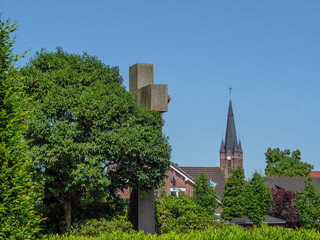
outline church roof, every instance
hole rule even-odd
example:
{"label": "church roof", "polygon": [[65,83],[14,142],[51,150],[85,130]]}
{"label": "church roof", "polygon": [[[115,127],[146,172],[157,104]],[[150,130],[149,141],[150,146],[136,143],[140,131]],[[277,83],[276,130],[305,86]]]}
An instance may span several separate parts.
{"label": "church roof", "polygon": [[213,182],[217,183],[217,184],[216,188],[218,197],[220,198],[222,197],[225,183],[225,178],[223,173],[220,167],[185,167],[179,166],[180,170],[181,169],[188,174],[193,177],[193,179],[197,178],[202,172],[207,177],[209,181],[213,181]]}
{"label": "church roof", "polygon": [[232,106],[232,102],[230,98],[228,113],[227,127],[226,131],[225,142],[225,148],[227,152],[229,148],[232,153],[236,150],[237,152],[237,139],[235,125],[234,116]]}
{"label": "church roof", "polygon": [[224,144],[223,140],[221,142],[220,153],[225,153],[225,151],[226,153]]}
{"label": "church roof", "polygon": [[239,148],[239,152],[243,153],[241,142],[240,137],[239,139],[239,146],[238,144]]}

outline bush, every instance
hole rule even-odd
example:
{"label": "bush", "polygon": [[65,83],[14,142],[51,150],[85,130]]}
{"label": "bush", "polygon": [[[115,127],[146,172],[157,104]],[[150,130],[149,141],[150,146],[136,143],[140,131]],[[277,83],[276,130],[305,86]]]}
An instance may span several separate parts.
{"label": "bush", "polygon": [[109,233],[117,231],[129,232],[132,228],[132,224],[125,218],[127,217],[119,217],[109,221],[104,218],[94,219],[87,220],[80,223],[75,223],[73,226],[72,235],[77,235],[77,236],[81,235],[90,236],[99,236],[102,234],[109,232]]}
{"label": "bush", "polygon": [[197,231],[191,230],[187,233],[179,233],[171,232],[167,234],[158,235],[144,234],[142,231],[138,232],[132,232],[128,233],[120,232],[106,233],[98,237],[78,236],[61,236],[57,235],[53,236],[51,235],[43,237],[43,240],[51,239],[52,240],[97,240],[116,239],[127,240],[131,239],[144,240],[148,240],[152,239],[157,240],[179,239],[188,240],[200,239],[207,240],[215,239],[224,240],[245,240],[268,239],[287,240],[294,239],[299,240],[312,239],[316,239],[320,240],[320,235],[314,229],[310,230],[304,229],[300,229],[295,231],[291,231],[290,229],[279,227],[270,227],[266,225],[263,225],[259,228],[254,228],[249,230],[238,228],[234,225],[230,227],[226,226],[224,229],[216,228],[210,228],[203,231]]}
{"label": "bush", "polygon": [[202,230],[212,225],[223,226],[223,224],[215,221],[215,217],[209,214],[205,209],[200,206],[186,195],[182,195],[178,197],[170,195],[165,196],[161,197],[156,200],[156,233],[167,233],[173,231],[179,233],[183,233],[187,232],[192,229],[197,230]]}

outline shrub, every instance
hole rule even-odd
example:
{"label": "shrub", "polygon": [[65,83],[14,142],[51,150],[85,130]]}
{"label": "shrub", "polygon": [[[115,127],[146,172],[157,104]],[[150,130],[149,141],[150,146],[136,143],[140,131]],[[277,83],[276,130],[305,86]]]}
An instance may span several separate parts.
{"label": "shrub", "polygon": [[287,240],[294,239],[298,240],[313,239],[320,239],[320,235],[315,230],[301,229],[295,231],[291,231],[290,229],[279,227],[270,227],[266,225],[262,225],[262,227],[258,228],[254,228],[249,230],[238,228],[234,225],[230,227],[226,227],[222,229],[218,228],[209,228],[203,231],[197,231],[191,230],[187,233],[179,233],[171,232],[167,234],[158,235],[144,234],[142,231],[138,232],[132,232],[128,233],[120,232],[106,233],[98,237],[80,236],[75,236],[73,235],[69,236],[63,235],[65,236],[54,235],[44,236],[43,240],[49,239],[54,240],[100,240],[113,239],[130,240],[134,239],[141,240],[161,240],[176,239],[191,240],[198,239],[209,240],[213,239],[226,240],[245,240],[268,239]]}
{"label": "shrub", "polygon": [[217,225],[222,226],[222,223],[215,222],[215,216],[208,214],[208,212],[194,201],[187,196],[183,195],[177,197],[170,195],[165,196],[161,197],[156,200],[156,233],[166,233],[172,231],[179,233],[184,233],[192,229],[197,230],[201,230],[213,225]]}
{"label": "shrub", "polygon": [[92,236],[99,236],[104,233],[109,232],[121,231],[125,232],[129,232],[132,228],[132,224],[124,217],[119,217],[109,221],[104,218],[94,219],[92,219],[73,224],[73,228],[72,235],[77,235],[77,236],[81,235]]}

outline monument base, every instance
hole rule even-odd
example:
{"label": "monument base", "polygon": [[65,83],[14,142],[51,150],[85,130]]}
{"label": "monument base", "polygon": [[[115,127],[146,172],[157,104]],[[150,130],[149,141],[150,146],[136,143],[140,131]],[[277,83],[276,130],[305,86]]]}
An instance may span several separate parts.
{"label": "monument base", "polygon": [[154,194],[154,190],[151,190],[148,194],[140,196],[139,195],[140,192],[139,189],[133,189],[131,193],[130,200],[130,211],[129,218],[132,224],[133,224],[133,228],[138,231],[141,230],[145,232],[146,233],[154,234],[155,232],[155,209]]}

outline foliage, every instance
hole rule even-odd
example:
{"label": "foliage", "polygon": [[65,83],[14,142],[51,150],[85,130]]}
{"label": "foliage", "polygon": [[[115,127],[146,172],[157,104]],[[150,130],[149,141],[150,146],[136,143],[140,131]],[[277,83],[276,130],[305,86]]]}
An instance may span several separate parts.
{"label": "foliage", "polygon": [[111,195],[106,199],[107,200],[102,202],[98,202],[94,200],[90,201],[91,200],[82,201],[77,204],[75,204],[74,211],[74,219],[91,219],[106,218],[109,220],[115,217],[120,216],[127,216],[128,214],[129,205],[128,203],[128,199],[122,199],[118,197]]}
{"label": "foliage", "polygon": [[[39,180],[43,185],[45,193],[45,205],[49,207],[48,214],[51,224],[63,221],[62,232],[70,229],[74,209],[82,202],[92,202],[103,203],[108,195],[113,194],[117,188],[136,187],[148,190],[157,187],[160,183],[169,167],[170,149],[167,139],[162,133],[163,120],[160,113],[154,111],[150,112],[136,104],[135,96],[127,92],[121,84],[122,80],[117,67],[110,67],[105,65],[95,57],[86,54],[80,55],[68,54],[58,47],[57,52],[49,53],[43,50],[35,55],[21,72],[26,78],[26,86],[25,95],[34,97],[28,108],[34,112],[28,124],[27,138],[32,140],[32,158],[38,160],[37,169]],[[57,209],[63,214],[59,216]]]}
{"label": "foliage", "polygon": [[271,205],[272,198],[271,193],[271,192],[267,187],[265,182],[262,176],[257,172],[255,172],[252,178],[249,182],[247,186],[247,190],[246,195],[247,193],[246,208],[246,215],[251,219],[253,223],[257,225],[261,225],[262,221],[266,218],[265,217],[269,212]]}
{"label": "foliage", "polygon": [[305,188],[303,192],[297,193],[297,199],[295,203],[297,207],[299,214],[299,216],[304,226],[309,227],[311,227],[315,222],[317,220],[320,218],[320,195],[315,184],[313,179],[309,176],[305,181]]}
{"label": "foliage", "polygon": [[202,173],[195,180],[193,198],[194,202],[195,201],[202,207],[207,210],[208,214],[213,214],[215,209],[218,207],[217,194],[214,188],[213,188],[209,185],[209,181],[207,177]]}
{"label": "foliage", "polygon": [[239,167],[236,168],[232,170],[232,174],[231,176],[227,178],[224,188],[223,196],[221,200],[222,202],[222,206],[223,210],[221,215],[223,219],[228,220],[236,219],[245,215],[246,196],[245,193],[246,190],[245,185],[246,183],[244,179],[245,177],[243,169]]}
{"label": "foliage", "polygon": [[192,229],[197,230],[204,229],[210,226],[215,225],[219,225],[219,223],[215,222],[215,219],[213,215],[208,213],[205,209],[200,206],[189,197],[184,194],[182,194],[178,197],[170,195],[166,195],[161,197],[156,200],[156,231],[159,233],[166,233],[172,231],[174,231],[178,233],[183,232],[187,232]]}
{"label": "foliage", "polygon": [[276,188],[276,187],[271,190],[272,196],[272,208],[270,214],[272,216],[286,221],[288,226],[292,228],[293,228],[300,224],[297,207],[295,205],[295,198],[296,194],[292,191],[288,190],[285,190],[281,188]]}
{"label": "foliage", "polygon": [[33,239],[39,231],[39,225],[42,219],[36,212],[35,207],[40,199],[35,190],[36,187],[32,181],[32,172],[28,172],[28,167],[32,162],[27,158],[28,152],[27,142],[23,138],[23,133],[26,127],[26,120],[30,114],[25,109],[27,100],[22,97],[22,79],[17,70],[15,63],[21,58],[12,54],[15,37],[11,37],[12,33],[16,31],[17,27],[15,24],[11,24],[10,20],[4,21],[0,20],[0,57],[1,61],[0,70],[1,71],[0,78],[0,239]]}
{"label": "foliage", "polygon": [[54,235],[43,236],[43,240],[51,239],[54,240],[95,240],[116,239],[127,240],[131,239],[144,240],[162,240],[177,239],[192,240],[196,239],[209,240],[213,239],[226,240],[249,240],[266,239],[289,240],[293,239],[298,240],[304,240],[309,239],[320,240],[320,234],[313,229],[312,230],[306,229],[300,229],[293,231],[287,228],[277,227],[270,227],[266,225],[262,225],[262,227],[257,228],[255,227],[252,229],[247,230],[243,228],[239,228],[235,225],[231,227],[217,228],[212,227],[201,231],[191,230],[186,233],[180,233],[170,232],[167,234],[158,235],[144,234],[142,231],[138,232],[131,232],[127,233],[118,231],[119,232],[107,233],[102,235],[98,237],[78,236],[71,235],[71,236],[64,235],[64,236]]}
{"label": "foliage", "polygon": [[302,162],[300,157],[301,153],[298,149],[292,152],[290,157],[290,150],[286,150],[282,151],[278,148],[273,149],[269,148],[265,154],[267,166],[266,165],[265,174],[266,176],[281,177],[307,177],[314,167],[310,164]]}
{"label": "foliage", "polygon": [[114,232],[119,231],[128,232],[132,229],[132,225],[128,219],[124,217],[119,217],[109,221],[104,218],[85,220],[87,221],[82,221],[82,223],[75,223],[74,226],[73,230],[71,234],[79,236],[83,235],[92,236],[99,236],[107,232]]}

